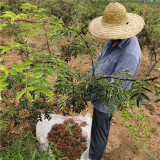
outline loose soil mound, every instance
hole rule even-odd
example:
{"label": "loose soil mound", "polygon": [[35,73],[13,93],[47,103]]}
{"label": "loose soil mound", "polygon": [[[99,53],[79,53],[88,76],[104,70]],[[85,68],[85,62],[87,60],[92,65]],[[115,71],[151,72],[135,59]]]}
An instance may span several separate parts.
{"label": "loose soil mound", "polygon": [[[64,123],[62,124],[55,124],[52,128],[49,134],[48,133],[48,138],[49,142],[53,142],[58,150],[62,151],[60,158],[65,157],[70,160],[75,160],[80,159],[81,156],[83,152],[87,149],[86,144],[86,136],[85,138],[82,134],[82,130],[80,125],[79,125],[71,119],[64,121]],[[54,147],[53,145],[53,154],[54,152]]]}

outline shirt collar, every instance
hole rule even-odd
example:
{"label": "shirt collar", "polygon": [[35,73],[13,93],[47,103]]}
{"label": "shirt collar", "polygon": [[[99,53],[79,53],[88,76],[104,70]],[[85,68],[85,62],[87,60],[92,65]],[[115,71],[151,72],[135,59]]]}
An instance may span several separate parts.
{"label": "shirt collar", "polygon": [[[126,44],[130,38],[126,39],[122,39],[117,45],[120,49],[121,48],[125,45],[123,44]],[[107,44],[109,47],[112,43],[112,41],[110,39]]]}
{"label": "shirt collar", "polygon": [[125,45],[123,44],[126,44],[129,40],[130,38],[126,39],[122,39],[118,44],[118,47],[121,48]]}

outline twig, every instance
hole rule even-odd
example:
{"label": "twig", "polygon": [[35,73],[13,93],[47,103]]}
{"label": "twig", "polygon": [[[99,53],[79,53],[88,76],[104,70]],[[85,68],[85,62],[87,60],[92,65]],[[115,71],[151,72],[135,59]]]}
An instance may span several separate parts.
{"label": "twig", "polygon": [[50,47],[48,39],[48,36],[44,25],[43,23],[43,28],[45,32],[45,36],[47,44],[47,47],[50,54],[51,54]]}

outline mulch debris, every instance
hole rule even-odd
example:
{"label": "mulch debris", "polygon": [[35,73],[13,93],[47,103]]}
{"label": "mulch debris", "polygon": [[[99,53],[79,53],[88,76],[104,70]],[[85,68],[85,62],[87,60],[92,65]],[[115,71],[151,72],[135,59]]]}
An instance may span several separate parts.
{"label": "mulch debris", "polygon": [[69,120],[65,120],[63,124],[57,124],[53,125],[51,130],[48,135],[48,138],[49,142],[53,142],[54,146],[52,148],[52,152],[55,153],[55,148],[61,151],[61,156],[60,154],[59,158],[67,157],[68,160],[75,160],[80,159],[81,156],[83,152],[87,149],[86,144],[87,137],[83,136],[82,134],[82,130],[80,125],[72,120],[73,119],[67,119]]}

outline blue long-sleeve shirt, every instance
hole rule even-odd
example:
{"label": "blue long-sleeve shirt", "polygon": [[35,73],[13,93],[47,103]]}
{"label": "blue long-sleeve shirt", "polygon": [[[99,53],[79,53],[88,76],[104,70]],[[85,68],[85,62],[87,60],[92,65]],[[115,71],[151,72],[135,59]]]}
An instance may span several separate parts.
{"label": "blue long-sleeve shirt", "polygon": [[[98,66],[93,68],[96,76],[97,76],[99,71],[103,73],[105,75],[103,76],[116,75],[116,73],[117,73],[127,69],[131,69],[134,76],[133,78],[135,77],[137,73],[140,66],[141,60],[141,51],[138,40],[137,40],[136,36],[133,36],[133,37],[126,39],[121,40],[116,46],[112,47],[112,42],[110,39],[107,43],[100,54],[98,56],[96,61],[98,64]],[[96,99],[91,102],[98,111],[106,113],[106,110],[109,110],[109,106],[105,106],[100,100],[101,99]],[[125,88],[129,89],[131,86],[131,81],[124,81],[123,84],[123,88]],[[92,72],[91,72],[89,76],[92,76]]]}

